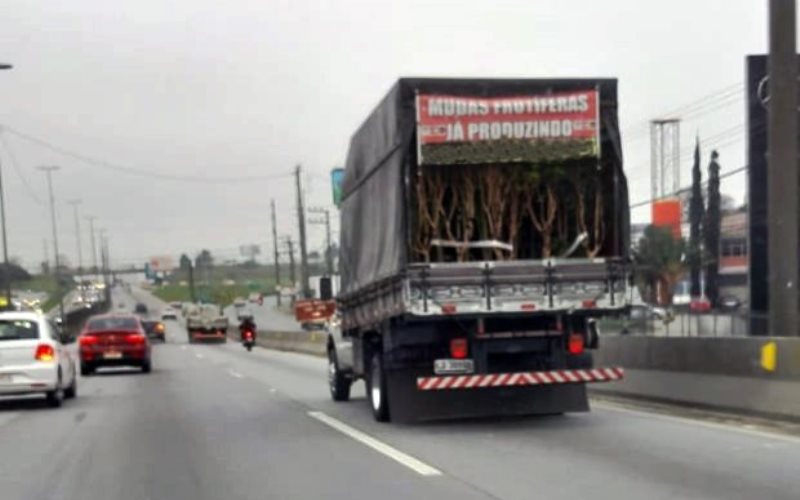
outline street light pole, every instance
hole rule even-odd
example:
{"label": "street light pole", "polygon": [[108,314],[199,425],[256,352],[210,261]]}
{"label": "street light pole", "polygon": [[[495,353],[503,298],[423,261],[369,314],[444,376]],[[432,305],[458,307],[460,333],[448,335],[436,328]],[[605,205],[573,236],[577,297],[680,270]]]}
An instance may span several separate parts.
{"label": "street light pole", "polygon": [[[52,230],[53,235],[55,272],[56,284],[59,291],[61,287],[60,274],[59,249],[58,244],[54,197],[52,185],[52,173],[61,167],[56,166],[39,166],[38,169],[46,173],[48,188]],[[63,296],[61,296],[59,303],[59,310],[61,321],[64,322],[64,311]]]}
{"label": "street light pole", "polygon": [[[4,265],[2,275],[5,286],[6,306],[6,310],[11,310],[13,306],[12,304],[11,277],[8,254],[7,237],[6,220],[5,201],[4,186],[2,176],[2,167],[0,164],[0,225],[2,229],[3,261]],[[5,63],[0,63],[0,70],[9,70],[13,68],[13,65]],[[0,133],[2,133],[2,127],[0,127]]]}
{"label": "street light pole", "polygon": [[89,222],[90,229],[90,233],[92,256],[92,267],[93,273],[97,273],[98,269],[97,258],[97,252],[95,236],[94,222],[97,218],[93,216],[89,216],[84,218]]}
{"label": "street light pole", "polygon": [[80,225],[79,220],[78,207],[81,203],[82,200],[76,199],[74,200],[69,200],[68,203],[73,206],[75,224],[76,238],[77,249],[78,269],[78,273],[82,274],[83,270],[82,268],[83,264],[82,257],[82,249],[80,231]]}

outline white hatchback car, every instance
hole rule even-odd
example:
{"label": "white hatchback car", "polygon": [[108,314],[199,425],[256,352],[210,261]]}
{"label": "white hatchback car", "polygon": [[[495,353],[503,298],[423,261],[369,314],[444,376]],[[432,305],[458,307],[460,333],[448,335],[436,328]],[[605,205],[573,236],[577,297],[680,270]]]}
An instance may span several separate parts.
{"label": "white hatchback car", "polygon": [[64,398],[76,397],[77,389],[76,362],[62,342],[59,328],[44,315],[28,312],[1,312],[0,317],[0,396],[13,395],[23,395],[40,393],[45,395],[48,403],[52,407],[60,407]]}

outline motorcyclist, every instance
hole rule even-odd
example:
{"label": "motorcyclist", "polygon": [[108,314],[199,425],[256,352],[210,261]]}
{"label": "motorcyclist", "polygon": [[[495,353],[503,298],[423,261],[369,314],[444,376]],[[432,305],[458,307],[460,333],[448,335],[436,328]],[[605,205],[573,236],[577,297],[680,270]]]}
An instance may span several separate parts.
{"label": "motorcyclist", "polygon": [[240,323],[239,327],[241,340],[243,341],[245,340],[244,336],[247,331],[252,332],[254,342],[255,341],[256,331],[256,325],[252,316],[253,315],[245,315],[240,318]]}

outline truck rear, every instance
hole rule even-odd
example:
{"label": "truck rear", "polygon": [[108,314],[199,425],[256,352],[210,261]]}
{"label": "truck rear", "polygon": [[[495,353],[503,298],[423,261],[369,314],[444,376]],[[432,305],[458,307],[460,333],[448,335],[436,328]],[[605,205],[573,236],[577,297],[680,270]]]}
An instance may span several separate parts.
{"label": "truck rear", "polygon": [[227,339],[227,332],[229,324],[228,318],[224,316],[222,309],[218,305],[212,304],[202,304],[191,307],[188,311],[186,322],[188,339],[190,343],[201,341],[215,341],[224,343]]}
{"label": "truck rear", "polygon": [[628,305],[630,281],[627,184],[622,170],[615,79],[517,80],[401,79],[352,138],[346,166],[341,211],[339,315],[329,330],[329,383],[334,400],[347,400],[352,382],[363,377],[376,420],[409,420],[507,414],[546,414],[589,410],[585,384],[622,378],[620,367],[594,367],[591,352],[598,344],[596,318],[624,313]]}

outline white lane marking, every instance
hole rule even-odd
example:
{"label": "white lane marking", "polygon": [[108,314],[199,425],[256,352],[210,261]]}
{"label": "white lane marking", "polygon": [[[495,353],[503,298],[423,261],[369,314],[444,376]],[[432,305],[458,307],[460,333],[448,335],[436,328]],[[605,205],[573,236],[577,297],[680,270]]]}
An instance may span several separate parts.
{"label": "white lane marking", "polygon": [[626,413],[647,418],[653,418],[680,424],[689,425],[717,430],[737,433],[754,437],[763,438],[800,444],[800,438],[764,430],[758,430],[752,426],[737,426],[730,424],[725,424],[669,415],[626,408],[606,402],[598,402],[594,401],[592,406],[622,413]]}
{"label": "white lane marking", "polygon": [[245,376],[233,370],[229,370],[228,372],[231,376],[241,379]]}
{"label": "white lane marking", "polygon": [[185,345],[181,345],[180,348],[182,350],[186,350],[187,348]]}
{"label": "white lane marking", "polygon": [[426,476],[439,476],[443,473],[435,468],[407,454],[402,452],[391,446],[376,439],[322,412],[314,411],[309,411],[308,415],[317,420],[363,444],[409,468],[421,475]]}
{"label": "white lane marking", "polygon": [[205,356],[199,353],[195,353],[196,358],[199,359],[203,359],[204,357]]}

